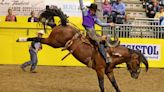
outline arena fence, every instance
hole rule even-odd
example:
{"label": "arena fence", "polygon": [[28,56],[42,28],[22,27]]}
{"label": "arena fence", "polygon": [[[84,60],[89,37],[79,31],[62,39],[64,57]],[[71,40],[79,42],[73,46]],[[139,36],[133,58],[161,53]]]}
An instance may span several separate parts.
{"label": "arena fence", "polygon": [[[29,60],[30,57],[28,51],[29,45],[31,44],[30,42],[20,43],[16,43],[16,39],[18,39],[18,37],[31,37],[36,36],[36,32],[42,28],[44,27],[40,26],[37,26],[37,23],[22,23],[16,22],[18,23],[2,22],[4,23],[0,23],[0,42],[2,43],[0,46],[2,54],[0,56],[1,59],[0,64],[21,64],[28,60]],[[162,39],[151,38],[151,39],[147,37],[147,38],[142,36],[142,38],[134,36],[134,39],[132,35],[130,38],[131,33],[130,35],[131,30],[137,28],[135,29],[142,28],[141,26],[146,27],[142,25],[140,26],[132,25],[132,21],[130,25],[130,22],[129,21],[129,25],[127,24],[117,24],[116,27],[112,28],[110,29],[112,30],[103,31],[103,33],[107,32],[107,33],[111,32],[111,34],[114,33],[113,29],[117,29],[115,32],[119,35],[120,33],[120,39],[121,45],[123,45],[129,48],[134,49],[140,50],[148,60],[149,62],[149,66],[152,67],[164,68],[164,44],[164,40]],[[39,62],[37,63],[40,65],[46,65],[65,66],[83,66],[85,65],[81,63],[71,55],[66,58],[65,60],[61,61],[61,59],[69,52],[67,51],[62,52],[61,49],[62,48],[55,49],[49,46],[45,45],[43,45],[43,49],[42,51],[38,53]],[[51,31],[47,31],[49,32],[43,37],[47,37]],[[129,32],[129,33],[125,33],[129,35],[129,36],[126,36],[122,35],[126,32]],[[143,30],[139,30],[139,34],[141,32],[143,33],[144,31]],[[121,64],[120,66],[126,66],[125,64]],[[129,31],[125,30],[120,30],[123,29],[129,29]],[[148,25],[148,27],[151,26],[152,28],[152,25]],[[102,31],[96,31],[99,33]],[[29,29],[29,34],[28,32]]]}
{"label": "arena fence", "polygon": [[115,27],[104,27],[102,28],[103,32],[103,34],[108,34],[115,35],[115,34],[121,38],[164,38],[164,26],[161,26],[158,19],[146,18],[136,18],[136,19],[125,24],[116,24]]}

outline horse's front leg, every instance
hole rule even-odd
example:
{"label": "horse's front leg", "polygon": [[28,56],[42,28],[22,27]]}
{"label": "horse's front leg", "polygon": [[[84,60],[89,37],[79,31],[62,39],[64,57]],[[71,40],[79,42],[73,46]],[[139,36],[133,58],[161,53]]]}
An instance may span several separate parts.
{"label": "horse's front leg", "polygon": [[118,87],[117,83],[115,79],[113,71],[111,72],[106,74],[112,84],[116,91],[117,92],[121,92],[119,88]]}
{"label": "horse's front leg", "polygon": [[100,69],[102,70],[98,70],[96,71],[99,83],[99,86],[101,90],[101,92],[104,92],[104,69]]}

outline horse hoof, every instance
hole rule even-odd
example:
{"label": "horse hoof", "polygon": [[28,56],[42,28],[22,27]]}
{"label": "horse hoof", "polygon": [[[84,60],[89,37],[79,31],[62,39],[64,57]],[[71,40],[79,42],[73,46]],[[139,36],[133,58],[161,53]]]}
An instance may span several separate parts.
{"label": "horse hoof", "polygon": [[18,42],[27,42],[27,38],[19,38],[15,41]]}
{"label": "horse hoof", "polygon": [[19,42],[19,39],[17,39],[16,42]]}

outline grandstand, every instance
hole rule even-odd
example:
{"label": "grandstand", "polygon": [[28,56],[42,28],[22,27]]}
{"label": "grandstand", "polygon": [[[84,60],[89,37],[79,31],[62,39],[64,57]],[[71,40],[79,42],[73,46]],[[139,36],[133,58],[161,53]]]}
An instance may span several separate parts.
{"label": "grandstand", "polygon": [[[127,21],[124,21],[124,24],[117,24],[115,28],[108,27],[104,27],[102,28],[103,32],[103,34],[108,34],[115,35],[114,30],[118,36],[122,38],[132,38],[130,37],[137,38],[164,38],[164,32],[163,34],[164,26],[161,26],[159,22],[159,19],[149,18],[147,18],[145,10],[143,7],[143,2],[139,0],[122,0],[122,2],[124,2],[126,6],[126,15]],[[100,9],[101,9],[103,0],[95,0],[97,4],[98,4]],[[98,14],[101,19],[105,22],[106,22],[106,19],[103,18],[102,11],[100,11]]]}

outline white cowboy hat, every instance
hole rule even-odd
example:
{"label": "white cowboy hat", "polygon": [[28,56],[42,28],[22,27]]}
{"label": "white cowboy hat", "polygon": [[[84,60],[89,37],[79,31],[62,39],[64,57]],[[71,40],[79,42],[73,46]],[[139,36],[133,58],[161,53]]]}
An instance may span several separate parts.
{"label": "white cowboy hat", "polygon": [[37,32],[37,34],[41,34],[44,35],[45,34],[44,30],[41,30]]}

